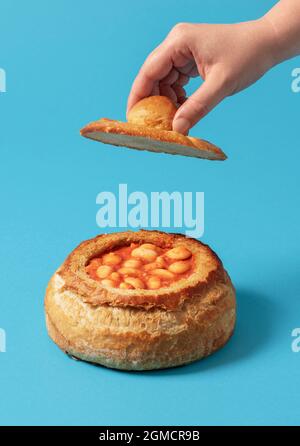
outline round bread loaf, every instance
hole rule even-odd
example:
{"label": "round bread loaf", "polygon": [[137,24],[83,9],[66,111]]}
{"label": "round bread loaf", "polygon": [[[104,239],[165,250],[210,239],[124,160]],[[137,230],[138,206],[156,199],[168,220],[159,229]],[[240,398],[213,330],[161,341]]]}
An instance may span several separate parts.
{"label": "round bread loaf", "polygon": [[194,239],[177,234],[140,230],[142,231],[104,234],[82,243],[72,252],[50,280],[46,293],[45,302],[46,319],[49,335],[62,350],[77,358],[114,368],[128,370],[147,370],[178,366],[203,358],[222,347],[228,340],[233,332],[236,318],[236,304],[234,287],[219,258],[209,247]]}

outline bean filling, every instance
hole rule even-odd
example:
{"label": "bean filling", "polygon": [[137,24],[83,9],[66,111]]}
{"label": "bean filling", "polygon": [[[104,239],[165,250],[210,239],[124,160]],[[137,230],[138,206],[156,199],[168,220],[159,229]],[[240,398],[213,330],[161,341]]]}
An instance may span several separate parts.
{"label": "bean filling", "polygon": [[140,245],[132,242],[130,246],[125,246],[91,259],[86,267],[86,271],[92,279],[99,281],[105,286],[123,289],[145,289],[154,290],[168,286],[172,283],[189,276],[193,269],[193,254],[183,245],[172,248],[162,248],[150,243],[145,243]]}

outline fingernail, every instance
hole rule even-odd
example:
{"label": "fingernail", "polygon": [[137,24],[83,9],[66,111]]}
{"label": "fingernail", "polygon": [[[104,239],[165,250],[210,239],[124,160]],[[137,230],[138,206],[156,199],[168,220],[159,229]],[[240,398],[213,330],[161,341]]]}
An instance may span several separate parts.
{"label": "fingernail", "polygon": [[187,134],[189,129],[190,129],[191,125],[190,121],[187,119],[182,117],[178,117],[180,118],[175,119],[173,123],[173,130],[180,133],[185,134]]}

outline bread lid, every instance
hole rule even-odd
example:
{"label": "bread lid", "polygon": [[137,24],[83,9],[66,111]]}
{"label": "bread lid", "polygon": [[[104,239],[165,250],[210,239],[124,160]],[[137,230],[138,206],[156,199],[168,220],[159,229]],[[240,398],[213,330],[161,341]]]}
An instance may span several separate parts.
{"label": "bread lid", "polygon": [[124,146],[130,148],[155,152],[162,152],[174,155],[178,155],[215,160],[224,160],[227,158],[224,152],[219,148],[210,142],[197,138],[181,134],[172,130],[172,124],[177,108],[169,98],[162,96],[151,96],[140,101],[132,108],[128,114],[128,122],[124,122],[103,118],[97,121],[90,123],[81,130],[81,135],[94,140],[108,144],[118,146]]}

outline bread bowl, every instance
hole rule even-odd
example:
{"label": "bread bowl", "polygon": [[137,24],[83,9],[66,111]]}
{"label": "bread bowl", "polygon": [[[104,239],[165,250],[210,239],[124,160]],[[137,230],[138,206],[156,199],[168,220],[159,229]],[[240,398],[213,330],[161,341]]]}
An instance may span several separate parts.
{"label": "bread bowl", "polygon": [[[142,230],[135,232],[130,231],[101,235],[81,243],[67,258],[51,279],[47,288],[45,300],[46,323],[50,337],[63,351],[76,358],[113,368],[127,370],[148,370],[179,366],[202,358],[221,348],[229,339],[234,329],[236,314],[235,291],[230,279],[217,255],[207,246],[196,240],[179,234]],[[138,270],[136,272],[120,271],[125,268]],[[122,288],[121,283],[129,285]]]}
{"label": "bread bowl", "polygon": [[181,134],[172,130],[172,126],[173,118],[177,110],[175,104],[168,98],[164,96],[151,96],[141,100],[135,104],[128,114],[128,122],[124,122],[103,118],[87,125],[81,129],[81,135],[88,138],[108,144],[155,152],[163,152],[175,155],[181,155],[212,160],[224,160],[227,158],[224,152],[219,148],[213,144],[205,140]]}

